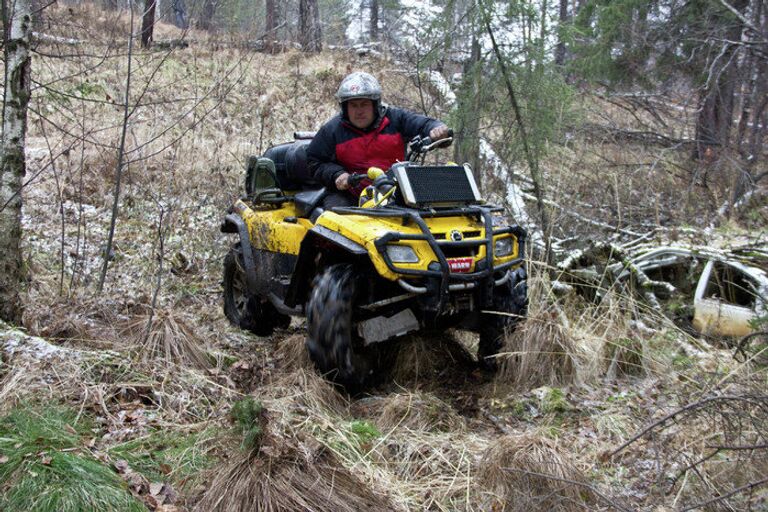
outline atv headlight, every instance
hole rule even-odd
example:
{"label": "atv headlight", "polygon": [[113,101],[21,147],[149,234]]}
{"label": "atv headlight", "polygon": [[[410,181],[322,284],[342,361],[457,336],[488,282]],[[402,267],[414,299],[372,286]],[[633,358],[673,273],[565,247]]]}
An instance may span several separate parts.
{"label": "atv headlight", "polygon": [[508,256],[513,252],[513,237],[506,237],[496,240],[494,246],[494,255],[498,258]]}
{"label": "atv headlight", "polygon": [[386,246],[387,253],[390,259],[394,263],[416,263],[420,260],[413,249],[409,246],[392,244]]}

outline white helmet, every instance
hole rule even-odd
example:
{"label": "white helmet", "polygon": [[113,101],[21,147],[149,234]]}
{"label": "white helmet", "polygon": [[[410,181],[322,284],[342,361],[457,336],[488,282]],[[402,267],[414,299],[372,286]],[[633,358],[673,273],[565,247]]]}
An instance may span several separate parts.
{"label": "white helmet", "polygon": [[345,77],[342,81],[336,94],[336,97],[340,105],[351,99],[368,99],[372,100],[377,104],[381,101],[382,92],[381,87],[377,79],[370,74],[363,72],[353,72]]}

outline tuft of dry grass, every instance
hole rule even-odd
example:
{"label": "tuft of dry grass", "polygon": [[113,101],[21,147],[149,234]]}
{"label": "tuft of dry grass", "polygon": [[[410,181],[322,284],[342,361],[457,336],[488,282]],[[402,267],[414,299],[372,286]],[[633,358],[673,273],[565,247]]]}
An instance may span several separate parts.
{"label": "tuft of dry grass", "polygon": [[307,410],[313,411],[317,414],[326,413],[340,415],[345,413],[349,405],[344,395],[331,383],[325,379],[312,369],[300,369],[278,376],[270,383],[264,397],[269,404],[269,410],[280,412],[287,418],[293,413],[304,414]]}
{"label": "tuft of dry grass", "polygon": [[391,376],[396,383],[406,386],[414,386],[423,381],[428,384],[439,382],[446,373],[452,375],[475,368],[475,360],[463,345],[448,334],[443,333],[439,335],[431,335],[421,334],[408,337],[399,343],[392,367]]}
{"label": "tuft of dry grass", "polygon": [[556,311],[540,309],[529,316],[523,324],[507,338],[506,345],[500,354],[501,365],[497,378],[500,382],[513,383],[516,388],[529,389],[545,385],[560,385],[573,383],[576,379],[577,373],[576,355],[579,350],[577,343],[562,323]]}
{"label": "tuft of dry grass", "polygon": [[202,369],[209,368],[211,364],[206,354],[206,344],[195,332],[193,328],[184,317],[171,309],[161,309],[156,311],[154,315],[141,315],[137,316],[127,324],[124,330],[137,348],[143,362],[158,358],[168,362]]}
{"label": "tuft of dry grass", "polygon": [[398,428],[405,428],[415,431],[425,431],[462,432],[466,427],[465,420],[455,412],[452,407],[433,395],[425,393],[418,392],[414,393],[399,393],[390,395],[384,398],[376,423],[381,428],[387,430]]}
{"label": "tuft of dry grass", "polygon": [[584,476],[577,466],[553,440],[536,433],[527,433],[519,435],[508,435],[500,438],[485,451],[481,460],[478,478],[480,485],[484,488],[482,510],[495,510],[509,512],[527,512],[535,510],[544,510],[555,512],[584,511],[586,503],[593,500]]}
{"label": "tuft of dry grass", "polygon": [[643,354],[645,353],[643,340],[635,338],[620,338],[605,342],[605,358],[609,363],[607,371],[607,376],[611,379],[617,376],[637,376],[644,373],[644,363]]}
{"label": "tuft of dry grass", "polygon": [[219,471],[202,499],[194,510],[201,512],[242,512],[256,510],[268,512],[282,512],[311,510],[321,512],[349,512],[394,510],[387,497],[376,494],[341,466],[334,455],[321,447],[309,454],[288,445],[281,446],[265,446],[254,456],[239,456],[223,470]]}
{"label": "tuft of dry grass", "polygon": [[290,370],[304,369],[305,370],[311,370],[314,366],[305,347],[305,334],[295,334],[278,341],[277,347],[275,351],[277,359],[281,361],[284,368]]}

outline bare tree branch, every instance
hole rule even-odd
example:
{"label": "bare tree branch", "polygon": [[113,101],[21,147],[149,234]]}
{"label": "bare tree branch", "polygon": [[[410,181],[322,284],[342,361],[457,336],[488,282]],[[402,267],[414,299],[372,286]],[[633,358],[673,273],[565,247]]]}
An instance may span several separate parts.
{"label": "bare tree branch", "polygon": [[685,512],[693,510],[700,510],[707,506],[720,502],[730,497],[745,491],[750,491],[767,483],[768,483],[768,478],[763,478],[763,479],[747,484],[721,496],[681,509],[680,512]]}

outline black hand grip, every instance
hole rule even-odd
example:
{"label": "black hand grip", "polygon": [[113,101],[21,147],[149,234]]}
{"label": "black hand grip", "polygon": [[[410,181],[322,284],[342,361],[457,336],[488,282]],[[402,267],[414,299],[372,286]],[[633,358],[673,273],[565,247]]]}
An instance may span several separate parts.
{"label": "black hand grip", "polygon": [[347,180],[350,187],[354,187],[358,186],[363,179],[367,178],[367,175],[363,173],[359,174],[351,174],[349,175]]}
{"label": "black hand grip", "polygon": [[447,137],[438,141],[437,148],[444,148],[449,147],[452,143],[453,138],[454,134],[454,130],[449,128],[448,132]]}

